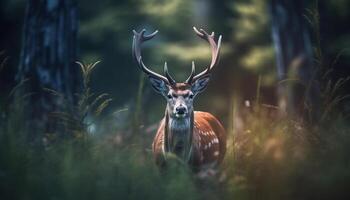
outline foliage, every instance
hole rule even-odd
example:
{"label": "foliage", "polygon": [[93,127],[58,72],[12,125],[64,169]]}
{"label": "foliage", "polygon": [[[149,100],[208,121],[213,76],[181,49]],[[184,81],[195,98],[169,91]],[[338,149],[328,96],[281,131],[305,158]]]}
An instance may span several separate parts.
{"label": "foliage", "polygon": [[[110,134],[104,137],[97,137],[87,134],[89,130],[86,118],[93,113],[98,116],[108,103],[109,99],[104,99],[105,95],[94,96],[90,91],[89,84],[91,73],[98,62],[87,65],[79,64],[82,70],[84,88],[79,97],[79,104],[72,113],[57,113],[57,117],[67,126],[71,127],[74,135],[67,140],[59,137],[55,142],[49,142],[47,137],[42,138],[45,145],[43,149],[36,145],[28,143],[23,126],[24,120],[22,116],[24,107],[23,101],[14,101],[6,120],[0,127],[0,199],[113,199],[117,198],[128,199],[176,199],[180,196],[184,199],[198,199],[195,186],[187,169],[175,166],[168,172],[161,175],[153,163],[150,153],[144,153],[139,143],[135,143],[120,145],[117,140],[118,135]],[[55,91],[46,89],[58,98],[65,98]]]}
{"label": "foliage", "polygon": [[196,199],[196,192],[193,184],[189,181],[189,177],[186,172],[180,169],[175,169],[173,173],[169,175],[167,179],[162,178],[153,164],[150,155],[144,155],[134,147],[132,148],[126,146],[122,148],[117,148],[109,141],[94,141],[84,142],[84,145],[78,141],[57,143],[48,147],[45,151],[38,150],[22,141],[19,134],[7,133],[1,132],[0,139],[1,143],[0,164],[1,180],[0,184],[1,198],[6,199],[111,199],[119,198],[124,199],[159,199],[163,198],[172,199],[176,199],[180,196],[184,199]]}
{"label": "foliage", "polygon": [[[90,83],[91,75],[93,70],[99,62],[98,60],[97,62],[85,65],[83,63],[77,62],[81,69],[81,73],[83,78],[83,87],[82,91],[78,95],[76,93],[78,105],[66,105],[67,108],[72,107],[74,108],[65,112],[54,112],[49,114],[56,118],[55,120],[61,120],[61,123],[66,127],[68,132],[72,133],[72,136],[77,137],[86,137],[87,132],[93,133],[94,129],[94,121],[100,116],[102,112],[109,104],[113,100],[110,98],[108,98],[108,94],[104,93],[97,95],[91,92]],[[68,102],[63,95],[58,92],[48,88],[44,89],[59,98],[66,104]]]}

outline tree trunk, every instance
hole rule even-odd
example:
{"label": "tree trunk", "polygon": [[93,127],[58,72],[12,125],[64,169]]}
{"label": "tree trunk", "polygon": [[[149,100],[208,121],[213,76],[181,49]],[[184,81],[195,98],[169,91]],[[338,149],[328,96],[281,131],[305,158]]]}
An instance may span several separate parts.
{"label": "tree trunk", "polygon": [[62,102],[62,99],[43,90],[45,87],[51,89],[63,94],[70,106],[73,105],[75,99],[74,94],[80,86],[78,67],[75,63],[77,52],[77,33],[78,27],[77,4],[75,0],[28,0],[25,17],[20,62],[17,76],[17,80],[29,79],[26,85],[26,93],[33,93],[28,100],[29,104],[28,111],[30,118],[27,122],[27,127],[32,133],[37,132],[32,136],[37,137],[37,133],[54,133],[58,126],[57,120],[53,120],[49,117],[50,113],[58,111],[63,111],[67,105]]}
{"label": "tree trunk", "polygon": [[275,47],[276,53],[277,72],[280,82],[278,87],[279,105],[283,113],[295,118],[311,120],[315,120],[318,116],[320,96],[319,87],[317,83],[314,79],[315,69],[313,62],[313,55],[309,32],[306,25],[304,17],[305,8],[302,0],[270,0],[270,9],[272,21],[272,36]]}

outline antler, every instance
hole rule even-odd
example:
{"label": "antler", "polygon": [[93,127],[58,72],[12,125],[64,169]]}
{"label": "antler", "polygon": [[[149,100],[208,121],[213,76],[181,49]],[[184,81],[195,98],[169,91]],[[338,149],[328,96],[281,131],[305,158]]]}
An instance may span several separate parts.
{"label": "antler", "polygon": [[204,76],[209,76],[213,67],[217,64],[218,60],[221,42],[222,36],[220,35],[217,43],[216,44],[214,36],[215,34],[213,31],[210,35],[205,31],[203,29],[197,30],[196,27],[193,27],[194,30],[197,35],[201,38],[205,40],[210,44],[212,56],[211,64],[203,71],[195,76],[194,77],[195,71],[195,65],[193,61],[192,64],[192,70],[191,74],[187,80],[186,79],[186,83],[190,84],[194,82],[200,78]]}
{"label": "antler", "polygon": [[151,34],[147,35],[145,35],[146,30],[144,29],[139,33],[134,30],[133,31],[134,34],[133,39],[132,51],[133,55],[142,71],[148,75],[150,77],[161,79],[170,85],[174,85],[176,81],[172,78],[168,72],[167,68],[167,64],[165,61],[164,68],[165,77],[159,74],[154,72],[145,66],[145,65],[142,60],[141,51],[141,45],[142,43],[151,39],[159,32],[157,30]]}

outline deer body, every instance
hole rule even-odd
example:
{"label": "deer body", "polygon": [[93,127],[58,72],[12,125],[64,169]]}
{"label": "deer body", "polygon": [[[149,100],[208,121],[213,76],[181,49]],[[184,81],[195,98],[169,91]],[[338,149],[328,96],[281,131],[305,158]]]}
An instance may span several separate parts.
{"label": "deer body", "polygon": [[147,74],[153,88],[167,100],[167,105],[165,111],[165,115],[159,127],[152,146],[154,156],[157,164],[160,165],[166,161],[168,153],[174,154],[182,160],[190,165],[194,169],[203,169],[209,167],[213,167],[217,165],[223,160],[226,149],[226,137],[224,128],[221,124],[214,116],[209,113],[205,112],[194,111],[193,104],[194,98],[205,89],[210,79],[211,72],[212,68],[217,64],[221,40],[221,35],[217,44],[214,39],[214,32],[210,35],[203,30],[194,29],[197,35],[208,42],[212,49],[212,62],[206,69],[195,76],[195,65],[192,61],[192,73],[186,81],[179,84],[169,75],[166,62],[164,68],[165,76],[155,73],[145,66],[142,60],[140,46],[142,42],[152,39],[157,33],[157,31],[149,35],[144,35],[145,29],[138,33],[134,30],[133,47],[133,55],[142,71]]}
{"label": "deer body", "polygon": [[[214,166],[221,163],[224,157],[226,149],[226,138],[225,131],[220,122],[212,115],[210,113],[198,111],[194,111],[194,117],[193,122],[177,122],[182,124],[178,124],[167,121],[166,117],[162,120],[152,144],[153,153],[156,161],[160,166],[164,162],[167,152],[171,152],[169,145],[170,145],[169,137],[165,136],[172,134],[170,129],[177,129],[183,133],[192,133],[192,138],[188,154],[184,154],[185,149],[182,142],[181,142],[179,147],[175,147],[173,152],[179,156],[184,156],[182,159],[188,162],[194,169],[198,169],[209,166]],[[176,126],[177,124],[181,128],[171,127],[171,125]]]}

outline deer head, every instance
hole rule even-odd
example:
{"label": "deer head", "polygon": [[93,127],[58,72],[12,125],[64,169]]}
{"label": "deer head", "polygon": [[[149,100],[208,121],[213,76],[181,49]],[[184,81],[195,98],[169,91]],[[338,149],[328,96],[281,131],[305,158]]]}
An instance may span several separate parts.
{"label": "deer head", "polygon": [[148,77],[155,91],[161,94],[167,101],[167,113],[173,118],[177,118],[179,119],[189,117],[193,110],[193,101],[197,94],[201,93],[206,87],[210,79],[211,72],[214,66],[217,64],[221,41],[221,36],[219,36],[218,43],[215,42],[214,37],[214,31],[210,35],[202,29],[198,30],[194,26],[193,29],[197,35],[208,42],[211,48],[212,57],[211,64],[203,71],[195,76],[195,65],[192,60],[192,71],[186,82],[177,83],[168,72],[167,63],[164,64],[164,76],[152,71],[143,63],[141,53],[141,44],[146,41],[151,39],[159,32],[156,31],[149,35],[145,35],[145,28],[139,33],[134,30],[133,45],[133,56],[136,60],[140,68]]}

